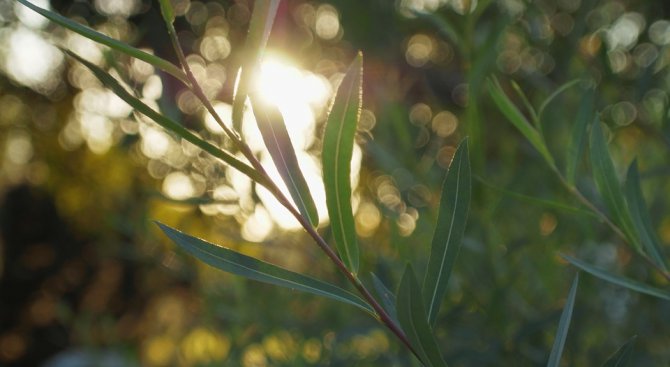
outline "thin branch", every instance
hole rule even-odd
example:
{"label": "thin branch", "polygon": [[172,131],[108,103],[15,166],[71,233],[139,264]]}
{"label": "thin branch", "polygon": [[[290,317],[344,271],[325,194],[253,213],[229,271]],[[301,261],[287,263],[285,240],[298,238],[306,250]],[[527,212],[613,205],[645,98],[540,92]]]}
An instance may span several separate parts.
{"label": "thin branch", "polygon": [[261,182],[275,197],[297,220],[319,247],[344,275],[375,311],[379,321],[383,324],[414,354],[418,357],[417,353],[402,330],[393,320],[356,275],[349,271],[341,260],[323,238],[319,235],[306,218],[302,216],[272,180],[248,146],[237,133],[225,124],[204,93],[189,66],[179,42],[173,25],[169,22],[165,22],[167,26],[170,38],[177,55],[190,83],[189,87],[224,131],[231,139],[235,145],[250,162],[255,169],[265,178],[267,182]]}

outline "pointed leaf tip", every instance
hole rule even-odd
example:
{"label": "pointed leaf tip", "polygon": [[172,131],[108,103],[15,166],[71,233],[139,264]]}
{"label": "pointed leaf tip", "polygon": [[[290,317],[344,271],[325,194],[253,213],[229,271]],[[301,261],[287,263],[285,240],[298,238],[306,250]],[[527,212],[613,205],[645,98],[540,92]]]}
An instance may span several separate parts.
{"label": "pointed leaf tip", "polygon": [[261,96],[251,95],[251,101],[256,121],[264,142],[283,181],[287,187],[291,197],[303,217],[307,218],[312,226],[316,227],[319,222],[318,213],[307,183],[301,170],[282,115],[278,108],[270,103],[265,103]]}
{"label": "pointed leaf tip", "polygon": [[428,319],[430,326],[435,324],[440,306],[446,292],[450,275],[461,245],[465,230],[470,203],[471,189],[471,175],[467,139],[464,139],[457,149],[443,184],[437,221],[432,241],[430,255],[427,269],[424,279],[423,289],[424,301],[427,308]]}
{"label": "pointed leaf tip", "polygon": [[592,127],[589,144],[590,144],[590,157],[593,169],[593,175],[598,191],[602,197],[608,210],[614,221],[622,230],[636,251],[641,251],[639,240],[624,198],[625,197],[607,146],[607,142],[604,135],[601,122],[595,121]]}
{"label": "pointed leaf tip", "polygon": [[560,361],[565,343],[568,333],[573,311],[579,280],[579,273],[577,273],[573,281],[560,319],[555,338],[547,366],[548,367],[557,367],[560,365]]}
{"label": "pointed leaf tip", "polygon": [[323,178],[326,196],[326,202],[331,223],[332,232],[336,243],[338,253],[349,270],[356,273],[359,265],[359,252],[351,203],[351,164],[355,135],[359,119],[362,102],[362,53],[359,53],[348,69],[334,97],[328,116],[324,133],[322,154]]}
{"label": "pointed leaf tip", "polygon": [[298,273],[274,265],[217,245],[210,243],[177,230],[160,222],[156,222],[163,232],[176,244],[185,251],[209,265],[226,272],[261,282],[297,290],[332,299],[355,306],[375,316],[374,310],[367,303],[357,296],[332,284]]}

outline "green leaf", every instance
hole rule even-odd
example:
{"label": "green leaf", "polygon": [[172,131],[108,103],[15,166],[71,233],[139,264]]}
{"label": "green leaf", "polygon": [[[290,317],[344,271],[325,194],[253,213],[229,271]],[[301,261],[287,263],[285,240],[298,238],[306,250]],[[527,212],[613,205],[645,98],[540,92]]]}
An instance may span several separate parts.
{"label": "green leaf", "polygon": [[596,267],[583,261],[564,254],[560,254],[564,259],[580,269],[597,277],[612,283],[629,289],[641,293],[649,295],[666,300],[670,300],[670,291],[656,288],[648,285],[628,278],[613,274],[605,270]]}
{"label": "green leaf", "polygon": [[80,62],[88,68],[106,87],[111,89],[114,93],[136,110],[153,120],[167,130],[171,131],[182,138],[199,147],[213,156],[221,160],[242,172],[255,181],[267,187],[266,179],[262,176],[254,169],[231,154],[201,139],[177,122],[167,117],[152,109],[130,93],[113,77],[99,67],[71,52],[66,50],[66,53]]}
{"label": "green leaf", "polygon": [[261,282],[297,290],[332,299],[355,306],[375,316],[375,313],[369,305],[357,296],[336,286],[308,276],[290,271],[274,265],[191,236],[159,222],[156,222],[165,234],[180,247],[188,253],[211,266],[224,271],[230,273]]}
{"label": "green leaf", "polygon": [[567,150],[566,165],[566,180],[570,185],[574,185],[576,177],[576,170],[584,148],[587,128],[589,123],[594,120],[595,110],[595,92],[594,88],[589,88],[585,93],[580,104],[575,121],[572,127],[571,136]]}
{"label": "green leaf", "polygon": [[637,160],[635,160],[628,169],[626,182],[624,186],[629,212],[636,230],[640,237],[640,241],[655,263],[665,271],[669,271],[664,257],[660,241],[653,228],[647,207],[642,194],[638,169]]}
{"label": "green leaf", "polygon": [[575,79],[564,84],[558,88],[543,102],[538,111],[538,119],[541,119],[542,114],[548,105],[559,95],[568,89],[576,85],[582,81],[581,79]]}
{"label": "green leaf", "polygon": [[571,319],[579,281],[579,274],[578,272],[574,279],[571,287],[561,316],[553,345],[547,366],[550,367],[557,367],[560,365],[560,361],[564,346],[567,336]]}
{"label": "green leaf", "polygon": [[316,227],[319,222],[317,209],[310,192],[309,188],[300,168],[287,130],[281,113],[277,107],[269,103],[263,102],[262,97],[254,95],[251,100],[258,127],[268,150],[278,171],[287,187],[292,198],[302,215],[309,220],[312,225]]}
{"label": "green leaf", "polygon": [[174,23],[175,17],[174,10],[173,8],[170,0],[159,0],[159,3],[161,11],[163,18],[166,22],[170,24]]}
{"label": "green leaf", "polygon": [[439,34],[453,44],[459,53],[463,53],[463,47],[461,39],[453,25],[437,12],[428,12],[420,10],[416,10],[412,9],[411,12],[419,19],[433,24],[436,28]]}
{"label": "green leaf", "polygon": [[239,78],[233,102],[232,115],[233,126],[236,130],[240,129],[242,122],[245,103],[261,58],[264,51],[272,28],[279,4],[280,0],[254,0],[254,6],[246,39],[242,54],[243,56],[242,66],[239,72]]}
{"label": "green leaf", "polygon": [[356,273],[359,265],[359,253],[351,204],[350,162],[352,158],[355,135],[359,118],[362,101],[362,76],[363,64],[362,53],[359,53],[346,73],[335,95],[327,120],[324,134],[322,156],[323,178],[325,189],[327,206],[332,230],[340,256],[349,270]]}
{"label": "green leaf", "polygon": [[446,363],[441,356],[438,345],[427,319],[426,310],[423,303],[420,289],[411,265],[407,264],[399,287],[396,306],[398,319],[408,339],[412,345],[418,357],[425,366],[431,367],[446,366]]}
{"label": "green leaf", "polygon": [[495,191],[497,191],[503,194],[527,203],[553,209],[569,212],[582,215],[590,216],[594,218],[599,218],[596,214],[591,211],[577,207],[570,206],[560,202],[556,201],[539,198],[523,194],[500,187],[498,187],[490,183],[484,178],[474,175],[474,179],[481,184]]}
{"label": "green leaf", "polygon": [[185,74],[180,68],[166,60],[133,47],[75,22],[61,15],[39,7],[25,0],[16,0],[20,3],[52,21],[85,37],[91,40],[110,47],[113,49],[146,62],[172,75],[188,85],[190,85]]}
{"label": "green leaf", "polygon": [[371,273],[373,284],[378,295],[381,299],[384,308],[394,321],[397,323],[396,298],[392,291],[390,291],[378,277],[373,273]]}
{"label": "green leaf", "polygon": [[423,284],[423,296],[427,309],[428,323],[434,326],[439,309],[445,293],[451,272],[461,245],[467,219],[470,202],[471,182],[467,140],[464,140],[457,149],[450,166],[443,185],[437,222],[431,245],[431,250],[428,265]]}
{"label": "green leaf", "polygon": [[494,102],[503,114],[529,141],[540,153],[548,164],[555,169],[555,162],[545,143],[543,138],[539,131],[532,126],[532,125],[505,94],[496,78],[492,78],[488,80],[488,88]]}
{"label": "green leaf", "polygon": [[530,115],[531,115],[532,121],[538,129],[540,128],[539,124],[540,124],[539,116],[530,102],[528,98],[523,91],[520,86],[516,82],[512,80],[511,84],[513,88],[521,100]]}
{"label": "green leaf", "polygon": [[603,365],[603,367],[625,367],[629,365],[632,357],[632,353],[633,349],[637,336],[633,336],[612,355],[608,359]]}
{"label": "green leaf", "polygon": [[621,228],[637,251],[641,250],[630,215],[628,211],[622,190],[610,156],[600,122],[593,123],[590,139],[590,154],[594,178],[597,188],[614,220]]}

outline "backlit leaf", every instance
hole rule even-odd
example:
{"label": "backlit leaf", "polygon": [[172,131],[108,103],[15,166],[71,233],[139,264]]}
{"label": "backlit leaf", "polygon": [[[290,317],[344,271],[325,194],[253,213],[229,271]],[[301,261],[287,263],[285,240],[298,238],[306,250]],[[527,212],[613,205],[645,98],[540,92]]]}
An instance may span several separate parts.
{"label": "backlit leaf", "polygon": [[61,15],[39,7],[25,0],[16,0],[20,3],[52,21],[85,37],[96,42],[110,47],[113,49],[148,63],[172,75],[188,85],[189,83],[185,73],[177,66],[161,58],[143,51],[91,29]]}
{"label": "backlit leaf", "polygon": [[350,168],[356,131],[362,102],[362,54],[359,53],[348,69],[336,93],[327,119],[323,141],[322,159],[323,175],[327,205],[332,231],[336,244],[338,252],[348,269],[356,274],[359,264],[359,251],[356,237],[355,226],[351,203],[351,195]]}
{"label": "backlit leaf", "polygon": [[429,324],[434,326],[440,306],[443,299],[454,263],[461,245],[464,232],[466,225],[470,202],[471,182],[467,140],[464,140],[457,149],[448,171],[443,185],[438,217],[431,245],[431,251],[427,269],[424,279],[423,288],[424,301],[426,305]]}
{"label": "backlit leaf", "polygon": [[312,226],[317,226],[319,222],[317,210],[306,181],[298,164],[297,158],[293,147],[281,113],[277,107],[269,103],[264,102],[261,96],[253,96],[251,99],[254,113],[257,123],[265,144],[282,179],[286,185],[291,196],[298,208],[301,214],[308,219]]}
{"label": "backlit leaf", "polygon": [[239,72],[238,81],[233,102],[232,115],[233,125],[238,131],[242,123],[244,108],[254,75],[258,71],[258,66],[266,46],[276,15],[280,0],[254,0],[254,6],[246,39],[242,54],[243,56],[242,66]]}
{"label": "backlit leaf", "polygon": [[156,222],[167,236],[185,251],[207,264],[223,271],[261,282],[297,290],[325,297],[355,306],[373,315],[375,314],[372,308],[357,296],[336,286],[305,275],[293,272],[277,266],[205,241],[189,235],[161,223]]}
{"label": "backlit leaf", "polygon": [[152,109],[130,93],[113,77],[99,67],[91,63],[77,55],[69,51],[64,51],[69,55],[77,60],[87,67],[106,87],[111,89],[114,93],[136,110],[148,117],[163,127],[202,149],[217,158],[237,169],[255,181],[263,185],[267,185],[266,179],[254,169],[231,154],[201,139],[177,122],[167,117]]}

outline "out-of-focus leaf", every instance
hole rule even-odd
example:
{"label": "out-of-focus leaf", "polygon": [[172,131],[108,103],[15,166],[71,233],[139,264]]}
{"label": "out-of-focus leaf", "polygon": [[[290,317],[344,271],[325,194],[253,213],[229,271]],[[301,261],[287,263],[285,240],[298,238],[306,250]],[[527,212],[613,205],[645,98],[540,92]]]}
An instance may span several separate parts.
{"label": "out-of-focus leaf", "polygon": [[636,250],[641,251],[638,238],[624,199],[624,195],[622,190],[610,156],[600,122],[597,121],[593,124],[590,139],[590,154],[594,178],[597,187],[610,213],[614,218],[615,222],[620,226]]}
{"label": "out-of-focus leaf", "polygon": [[333,234],[339,254],[349,270],[356,273],[359,265],[359,253],[351,204],[351,195],[350,168],[353,151],[354,139],[360,114],[362,99],[362,83],[363,55],[359,53],[348,69],[335,95],[327,120],[324,134],[322,156],[323,178],[325,189],[327,206]]}
{"label": "out-of-focus leaf", "polygon": [[456,30],[452,25],[452,24],[445,19],[437,12],[430,12],[415,10],[411,12],[420,19],[428,22],[433,24],[440,35],[448,40],[452,44],[453,44],[460,53],[464,52],[463,51],[461,38]]}
{"label": "out-of-focus leaf", "polygon": [[608,359],[603,365],[603,367],[624,367],[628,366],[632,357],[632,353],[633,349],[637,336],[633,336],[612,355]]}
{"label": "out-of-focus leaf", "polygon": [[102,69],[77,55],[69,51],[64,51],[69,55],[77,60],[87,67],[106,87],[111,89],[114,93],[136,110],[153,120],[167,130],[171,131],[186,140],[242,172],[253,180],[265,186],[267,185],[266,179],[262,176],[254,169],[231,154],[201,139],[177,122],[167,117],[152,109],[130,93],[113,77]]}
{"label": "out-of-focus leaf", "polygon": [[605,270],[596,267],[583,261],[564,254],[560,254],[564,259],[580,269],[597,277],[612,283],[629,289],[634,291],[670,301],[670,291],[657,288],[648,285],[628,278],[613,274]]}
{"label": "out-of-focus leaf", "polygon": [[335,300],[355,306],[375,316],[375,313],[369,305],[357,296],[336,286],[302,274],[296,273],[274,265],[191,236],[161,223],[157,222],[159,226],[169,238],[185,251],[207,264],[223,271],[261,282],[302,291]]}
{"label": "out-of-focus leaf", "polygon": [[426,310],[422,300],[421,292],[412,267],[408,264],[404,272],[398,291],[396,307],[398,319],[412,346],[423,364],[430,367],[444,366],[446,367],[446,363],[441,356],[438,345],[427,319]]}
{"label": "out-of-focus leaf", "polygon": [[310,192],[309,188],[300,168],[287,130],[281,113],[277,107],[269,103],[264,102],[261,96],[252,96],[251,100],[254,113],[257,123],[265,144],[282,179],[286,185],[293,200],[297,206],[301,214],[308,219],[312,226],[317,226],[319,222],[317,209]]}
{"label": "out-of-focus leaf", "polygon": [[571,185],[575,184],[577,166],[582,155],[586,139],[586,133],[589,122],[593,121],[595,112],[595,106],[594,102],[595,90],[590,87],[585,93],[581,101],[575,121],[572,127],[571,136],[567,150],[566,165],[566,180]]}
{"label": "out-of-focus leaf", "polygon": [[174,10],[170,1],[171,0],[159,0],[160,7],[163,18],[166,22],[171,24],[174,22],[175,18]]}
{"label": "out-of-focus leaf", "polygon": [[244,108],[254,75],[257,72],[259,63],[266,46],[276,15],[280,0],[255,0],[247,36],[242,54],[243,59],[232,107],[232,121],[235,129],[239,130],[242,124]]}
{"label": "out-of-focus leaf", "polygon": [[557,201],[544,199],[523,194],[502,188],[492,184],[483,178],[475,175],[474,179],[481,184],[493,190],[517,199],[524,202],[544,207],[573,213],[583,215],[590,216],[594,218],[599,218],[596,214],[589,210],[584,209],[567,205]]}
{"label": "out-of-focus leaf", "polygon": [[530,102],[528,98],[521,88],[516,82],[512,80],[511,84],[513,88],[519,97],[530,114],[532,118],[532,122],[537,126],[539,126],[539,116]]}
{"label": "out-of-focus leaf", "polygon": [[397,322],[396,298],[392,291],[390,291],[378,277],[373,273],[371,273],[373,284],[378,295],[380,297],[385,310],[387,311],[393,320]]}
{"label": "out-of-focus leaf", "polygon": [[185,73],[177,66],[164,59],[140,50],[75,22],[61,15],[39,7],[25,0],[16,0],[20,3],[52,21],[85,37],[91,40],[110,47],[113,49],[146,62],[172,75],[188,85],[189,83]]}
{"label": "out-of-focus leaf", "polygon": [[579,280],[579,274],[578,272],[574,279],[567,298],[559,323],[555,338],[548,362],[547,367],[557,367],[560,365],[560,361],[567,336],[574,306]]}
{"label": "out-of-focus leaf", "polygon": [[423,285],[423,291],[424,301],[427,308],[427,318],[430,325],[434,325],[442,301],[447,288],[448,281],[460,247],[466,225],[470,202],[471,182],[467,140],[464,140],[457,149],[443,184],[438,217],[431,245],[431,251]]}
{"label": "out-of-focus leaf", "polygon": [[656,264],[666,271],[668,270],[667,264],[665,260],[659,240],[653,228],[646,204],[643,198],[637,164],[637,159],[630,166],[627,173],[627,177],[625,185],[625,191],[629,212],[636,230],[640,237],[640,240],[646,251],[651,257]]}
{"label": "out-of-focus leaf", "polygon": [[505,94],[496,78],[491,78],[488,82],[488,88],[495,104],[505,116],[529,141],[540,153],[548,164],[555,169],[555,162],[546,145],[540,133],[532,125]]}
{"label": "out-of-focus leaf", "polygon": [[564,84],[558,88],[543,102],[538,110],[538,118],[541,118],[542,115],[547,106],[559,95],[568,89],[576,85],[582,81],[581,79],[575,79]]}

